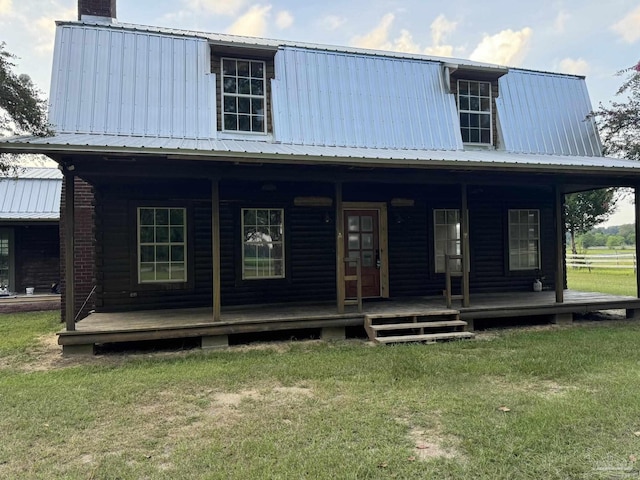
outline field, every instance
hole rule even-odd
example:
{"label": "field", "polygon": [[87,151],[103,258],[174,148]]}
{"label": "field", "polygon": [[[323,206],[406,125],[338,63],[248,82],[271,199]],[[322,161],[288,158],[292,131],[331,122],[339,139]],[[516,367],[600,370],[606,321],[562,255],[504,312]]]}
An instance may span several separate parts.
{"label": "field", "polygon": [[143,352],[80,358],[61,358],[53,332],[60,327],[56,314],[8,314],[0,317],[0,478],[131,479],[292,479],[307,478],[392,479],[498,479],[637,478],[640,473],[640,348],[640,324],[633,321],[607,321],[484,332],[474,341],[429,345],[373,346],[359,339],[329,343],[313,341],[260,344],[217,351]]}
{"label": "field", "polygon": [[[621,260],[609,262],[610,263],[620,263],[620,265],[629,264],[629,268],[591,268],[593,269],[567,267],[567,274],[568,288],[575,290],[588,291],[594,291],[619,295],[633,296],[637,296],[636,285],[636,278],[632,259],[621,259]],[[611,255],[616,253],[628,255],[636,252],[632,249],[618,250],[601,249],[599,250],[591,249],[586,252],[590,255]]]}

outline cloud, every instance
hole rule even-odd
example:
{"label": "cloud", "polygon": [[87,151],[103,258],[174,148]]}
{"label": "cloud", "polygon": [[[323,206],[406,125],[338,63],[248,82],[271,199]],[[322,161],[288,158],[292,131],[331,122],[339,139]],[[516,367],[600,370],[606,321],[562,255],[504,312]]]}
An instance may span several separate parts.
{"label": "cloud", "polygon": [[267,21],[270,15],[271,5],[262,6],[258,5],[253,5],[248,11],[238,18],[236,20],[227,30],[228,33],[237,35],[252,36],[264,36],[268,25]]}
{"label": "cloud", "polygon": [[12,9],[13,5],[12,4],[12,0],[0,0],[0,15],[9,15],[12,13]]}
{"label": "cloud", "polygon": [[278,12],[276,19],[276,26],[282,30],[291,27],[294,21],[293,17],[289,11],[286,10]]}
{"label": "cloud", "polygon": [[191,11],[195,10],[199,12],[210,14],[233,15],[240,11],[241,8],[244,7],[247,2],[246,0],[183,0],[183,4],[187,6]]}
{"label": "cloud", "polygon": [[419,43],[415,41],[411,32],[405,29],[400,30],[399,36],[392,40],[391,38],[391,30],[395,17],[391,12],[382,17],[381,21],[370,31],[364,35],[355,37],[351,42],[352,45],[357,47],[417,54],[424,54],[438,56],[451,56],[453,52],[454,47],[450,45],[440,45],[447,35],[455,30],[457,23],[449,21],[442,15],[438,16],[431,24],[431,34],[433,45],[429,47],[422,47]]}
{"label": "cloud", "polygon": [[557,15],[554,21],[554,29],[556,33],[564,33],[567,22],[571,16],[570,14],[563,10],[561,10]]}
{"label": "cloud", "polygon": [[431,30],[432,42],[434,46],[439,46],[445,39],[450,33],[454,32],[457,26],[457,22],[447,20],[443,14],[440,14],[431,24],[430,28]]}
{"label": "cloud", "polygon": [[25,27],[33,39],[33,46],[36,53],[49,55],[53,51],[56,27],[55,20],[73,20],[77,19],[77,11],[74,7],[65,9],[60,8],[46,16],[41,16],[35,19],[25,22]]}
{"label": "cloud", "polygon": [[565,73],[577,75],[586,75],[590,68],[588,62],[581,58],[576,59],[566,58],[560,61],[560,70]]}
{"label": "cloud", "polygon": [[621,37],[626,42],[631,44],[640,39],[640,6],[631,11],[619,21],[610,28]]}
{"label": "cloud", "polygon": [[508,29],[491,36],[485,35],[480,43],[475,49],[470,56],[471,60],[483,62],[514,66],[519,65],[524,58],[528,50],[533,31],[530,27],[526,27],[521,30],[515,31]]}
{"label": "cloud", "polygon": [[382,18],[378,25],[364,35],[354,37],[351,42],[353,46],[364,48],[390,50],[392,49],[389,39],[389,34],[390,28],[395,18],[395,16],[391,13],[387,13]]}
{"label": "cloud", "polygon": [[320,24],[326,29],[332,31],[336,30],[346,23],[346,18],[335,15],[327,15],[321,19]]}

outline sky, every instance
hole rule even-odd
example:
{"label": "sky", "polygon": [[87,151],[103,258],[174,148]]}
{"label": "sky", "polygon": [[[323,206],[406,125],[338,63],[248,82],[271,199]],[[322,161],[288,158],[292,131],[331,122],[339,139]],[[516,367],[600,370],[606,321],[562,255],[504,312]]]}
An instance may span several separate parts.
{"label": "sky", "polygon": [[[390,50],[466,59],[528,69],[585,75],[593,107],[601,103],[606,104],[613,100],[622,79],[615,73],[640,61],[640,0],[540,0],[536,2],[517,0],[457,0],[446,2],[439,0],[184,0],[118,0],[117,17],[121,22],[218,32],[335,45]],[[15,72],[28,74],[44,95],[48,95],[56,20],[77,20],[77,0],[0,0],[0,41],[4,41],[8,51],[17,55]],[[628,215],[617,222],[630,223],[634,217]]]}

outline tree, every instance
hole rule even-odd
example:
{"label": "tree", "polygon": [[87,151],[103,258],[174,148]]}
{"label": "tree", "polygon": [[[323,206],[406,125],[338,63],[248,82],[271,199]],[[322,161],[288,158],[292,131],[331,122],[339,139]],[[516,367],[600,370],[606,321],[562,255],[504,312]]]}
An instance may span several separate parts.
{"label": "tree", "polygon": [[[11,134],[29,134],[37,136],[48,136],[50,132],[46,117],[46,101],[40,97],[40,93],[36,88],[28,75],[22,74],[16,74],[13,70],[15,56],[6,50],[6,43],[0,42],[0,135]],[[5,172],[11,168],[11,157],[7,154],[0,154],[0,171]]]}
{"label": "tree", "polygon": [[572,253],[577,255],[576,240],[576,236],[589,232],[594,226],[607,220],[614,210],[617,199],[617,195],[615,187],[575,193],[567,195],[565,201],[565,220],[566,228],[570,235]]}
{"label": "tree", "polygon": [[604,106],[601,102],[598,109],[590,115],[596,119],[600,130],[605,154],[636,160],[640,160],[640,62],[634,66],[621,70],[617,75],[628,75],[615,96],[625,96],[624,101],[610,102],[610,106]]}

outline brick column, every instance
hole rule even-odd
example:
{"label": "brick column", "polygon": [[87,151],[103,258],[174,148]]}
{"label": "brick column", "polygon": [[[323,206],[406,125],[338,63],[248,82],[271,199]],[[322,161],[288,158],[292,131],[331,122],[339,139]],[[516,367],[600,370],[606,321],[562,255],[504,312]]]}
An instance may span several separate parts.
{"label": "brick column", "polygon": [[[75,247],[74,258],[75,280],[75,311],[79,320],[87,316],[89,312],[95,307],[95,292],[89,299],[80,313],[80,310],[95,284],[95,245],[94,214],[95,206],[93,188],[88,183],[75,176]],[[60,225],[60,266],[61,306],[62,322],[66,321],[65,275],[66,271],[65,262],[66,257],[65,244],[65,198],[66,186],[63,180],[62,191]]]}

